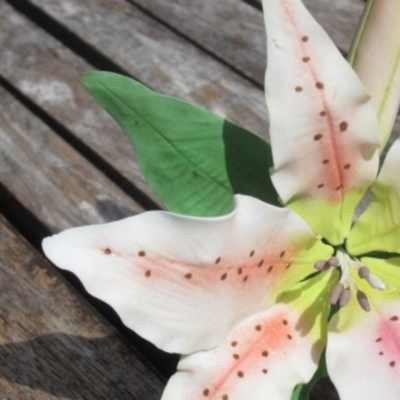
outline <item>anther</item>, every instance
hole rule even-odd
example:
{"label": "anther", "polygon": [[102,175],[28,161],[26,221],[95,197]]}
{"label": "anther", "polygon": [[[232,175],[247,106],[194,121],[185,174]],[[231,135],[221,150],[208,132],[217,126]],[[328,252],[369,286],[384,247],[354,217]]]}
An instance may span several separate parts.
{"label": "anther", "polygon": [[358,301],[358,302],[362,309],[368,312],[371,310],[370,304],[368,299],[366,295],[363,291],[359,290],[357,290],[356,297]]}
{"label": "anther", "polygon": [[328,260],[330,266],[334,267],[338,267],[340,266],[340,262],[338,257],[334,256],[330,258],[329,261]]}
{"label": "anther", "polygon": [[349,301],[351,296],[351,292],[349,288],[344,288],[340,295],[339,302],[339,306],[342,307],[346,306],[347,305]]}
{"label": "anther", "polygon": [[343,284],[339,282],[339,283],[336,284],[331,293],[330,300],[330,304],[333,305],[337,304],[342,293],[344,289]]}
{"label": "anther", "polygon": [[319,260],[314,264],[314,268],[318,270],[319,271],[324,271],[328,269],[329,269],[330,265],[328,261],[324,260]]}
{"label": "anther", "polygon": [[372,287],[376,289],[383,290],[387,289],[386,288],[386,285],[380,278],[375,275],[371,273],[370,273],[368,277],[366,279],[371,286]]}
{"label": "anther", "polygon": [[369,275],[370,275],[370,271],[369,270],[366,266],[359,267],[358,274],[361,279],[368,279]]}

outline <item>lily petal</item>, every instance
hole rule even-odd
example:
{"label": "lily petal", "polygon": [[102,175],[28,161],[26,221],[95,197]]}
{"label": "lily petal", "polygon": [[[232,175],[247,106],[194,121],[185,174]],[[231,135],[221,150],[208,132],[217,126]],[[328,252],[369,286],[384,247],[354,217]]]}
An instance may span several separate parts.
{"label": "lily petal", "polygon": [[400,252],[400,182],[399,178],[400,164],[400,140],[397,140],[390,149],[387,155],[379,175],[376,181],[371,188],[373,196],[371,203],[367,209],[361,216],[350,233],[347,243],[348,250],[354,255],[362,254],[374,251]]}
{"label": "lily petal", "polygon": [[[331,275],[325,274],[323,278],[319,277],[302,283],[298,286],[294,302],[279,303],[265,311],[252,316],[233,329],[222,344],[213,350],[200,352],[183,358],[178,366],[178,371],[170,380],[161,400],[189,399],[194,400],[219,399],[240,400],[246,399],[259,400],[269,399],[278,400],[288,400],[295,386],[309,381],[317,368],[319,359],[326,341],[326,323],[329,308],[327,292]],[[313,312],[307,312],[312,307]]]}
{"label": "lily petal", "polygon": [[371,305],[371,312],[366,312],[361,309],[354,296],[348,305],[340,310],[330,321],[326,357],[329,374],[338,391],[341,400],[375,400],[381,398],[387,400],[399,400],[400,394],[400,292],[385,293],[372,289],[365,283],[359,282],[360,289],[366,293]]}
{"label": "lily petal", "polygon": [[398,112],[400,100],[400,1],[370,0],[366,6],[348,57],[350,62],[370,94],[379,119],[381,148],[383,150],[390,136]]}
{"label": "lily petal", "polygon": [[268,42],[268,65],[266,77],[266,98],[271,121],[270,129],[274,166],[272,180],[283,202],[302,216],[316,232],[334,244],[342,243],[350,228],[355,207],[375,177],[378,166],[378,121],[373,107],[358,78],[327,35],[311,16],[300,0],[263,0]]}
{"label": "lily petal", "polygon": [[59,267],[73,272],[80,278],[88,292],[111,305],[120,316],[126,325],[164,350],[184,354],[218,345],[232,327],[248,316],[265,308],[273,288],[291,285],[311,272],[313,263],[309,261],[328,256],[331,249],[319,241],[301,218],[291,211],[272,206],[250,197],[237,196],[235,210],[230,215],[210,219],[187,217],[160,211],[150,212],[113,223],[71,229],[43,241],[43,248],[47,256]]}

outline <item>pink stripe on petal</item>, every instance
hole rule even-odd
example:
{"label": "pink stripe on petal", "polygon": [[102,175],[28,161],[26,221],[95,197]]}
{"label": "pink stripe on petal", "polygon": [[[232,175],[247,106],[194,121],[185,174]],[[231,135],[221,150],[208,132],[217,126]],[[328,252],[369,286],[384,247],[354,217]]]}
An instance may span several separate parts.
{"label": "pink stripe on petal", "polygon": [[381,398],[387,400],[398,400],[400,396],[400,298],[395,295],[390,295],[363,287],[371,305],[371,311],[367,312],[362,309],[353,296],[349,305],[341,309],[332,319],[330,323],[330,332],[328,336],[327,355],[327,365],[329,374],[342,400],[375,400]]}
{"label": "pink stripe on petal", "polygon": [[375,177],[378,165],[378,127],[376,114],[368,97],[351,67],[347,63],[327,35],[311,16],[300,1],[274,0],[264,0],[263,4],[268,38],[268,65],[266,77],[266,96],[270,117],[270,128],[274,167],[272,179],[281,199],[302,216],[316,232],[335,244],[340,244],[349,230],[355,207]]}
{"label": "pink stripe on petal", "polygon": [[250,399],[254,400],[270,398],[275,400],[288,399],[294,386],[300,382],[307,381],[312,375],[316,367],[315,363],[312,358],[312,349],[315,339],[310,335],[304,335],[298,326],[300,314],[288,305],[278,304],[269,310],[250,317],[233,330],[227,337],[223,343],[214,350],[196,353],[185,358],[180,362],[177,373],[168,384],[162,400],[187,399],[195,400],[206,399],[220,399],[237,400]]}
{"label": "pink stripe on petal", "polygon": [[238,196],[235,211],[227,216],[207,219],[186,217],[164,212],[151,212],[109,224],[72,229],[45,240],[43,244],[46,255],[58,266],[73,272],[81,279],[88,292],[111,305],[118,313],[126,325],[166,351],[184,353],[210,348],[218,344],[231,328],[246,317],[267,307],[271,302],[277,291],[302,279],[313,271],[315,260],[328,256],[332,250],[321,243],[304,222],[294,212],[268,205],[250,197]]}

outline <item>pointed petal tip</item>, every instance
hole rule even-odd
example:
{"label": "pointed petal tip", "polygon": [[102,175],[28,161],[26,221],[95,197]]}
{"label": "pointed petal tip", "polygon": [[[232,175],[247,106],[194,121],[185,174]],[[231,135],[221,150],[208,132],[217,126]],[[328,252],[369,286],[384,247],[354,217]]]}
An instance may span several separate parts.
{"label": "pointed petal tip", "polygon": [[55,242],[54,238],[55,240],[56,235],[54,235],[52,236],[46,237],[43,239],[41,244],[42,248],[43,251],[46,257],[52,261],[53,261],[55,253],[56,246]]}

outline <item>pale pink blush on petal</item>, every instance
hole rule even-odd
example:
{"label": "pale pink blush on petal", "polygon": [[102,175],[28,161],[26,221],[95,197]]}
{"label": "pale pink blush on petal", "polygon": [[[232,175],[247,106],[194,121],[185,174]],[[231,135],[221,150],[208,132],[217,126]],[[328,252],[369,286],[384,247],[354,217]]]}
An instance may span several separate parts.
{"label": "pale pink blush on petal", "polygon": [[354,73],[327,36],[315,23],[299,2],[280,0],[269,0],[265,1],[267,33],[270,37],[268,43],[269,55],[274,61],[267,71],[267,101],[271,100],[271,137],[276,171],[292,166],[293,179],[300,179],[304,193],[313,193],[318,198],[323,198],[334,204],[342,201],[344,195],[358,185],[362,174],[362,170],[374,155],[378,146],[377,121],[373,108]]}
{"label": "pale pink blush on petal", "polygon": [[377,328],[377,337],[375,341],[378,353],[379,356],[383,359],[382,362],[386,362],[387,367],[392,368],[396,368],[400,375],[400,322],[399,318],[400,312],[398,314],[394,314],[380,321]]}
{"label": "pale pink blush on petal", "polygon": [[247,399],[258,400],[271,399],[278,400],[289,399],[293,388],[298,383],[310,379],[316,367],[315,363],[312,359],[314,341],[312,337],[303,334],[296,327],[300,315],[288,306],[283,304],[279,304],[266,311],[249,318],[231,332],[223,343],[214,350],[194,354],[186,357],[180,362],[177,373],[168,384],[162,400],[188,399],[199,400],[216,399],[239,400]]}
{"label": "pale pink blush on petal", "polygon": [[211,348],[218,344],[232,327],[248,316],[267,307],[271,301],[271,292],[281,286],[279,282],[290,284],[290,277],[297,281],[313,271],[309,257],[304,260],[298,254],[319,242],[307,225],[292,211],[274,207],[247,196],[237,196],[235,211],[227,216],[210,219],[186,217],[164,212],[151,212],[109,224],[72,229],[44,240],[43,246],[46,255],[57,265],[74,273],[80,278],[88,292],[108,303],[115,309],[127,326],[165,350],[185,354],[201,349]]}
{"label": "pale pink blush on petal", "polygon": [[[371,312],[365,312],[356,304],[354,308],[358,314],[350,317],[349,321],[354,321],[338,332],[334,327],[336,317],[331,322],[331,328],[336,331],[328,333],[327,360],[328,372],[339,393],[341,400],[374,400],[378,399],[391,400],[400,400],[400,300],[396,300],[387,296],[382,296],[381,300],[373,301]],[[346,311],[346,307],[339,311]],[[375,297],[380,298],[378,293]]]}
{"label": "pale pink blush on petal", "polygon": [[264,15],[267,29],[267,42],[268,65],[266,76],[266,97],[270,118],[270,133],[274,166],[270,177],[284,204],[296,211],[313,229],[316,233],[336,245],[341,244],[350,229],[355,208],[376,176],[379,161],[378,152],[379,146],[377,117],[371,102],[355,73],[328,36],[307,11],[301,1],[273,0],[263,0]]}

